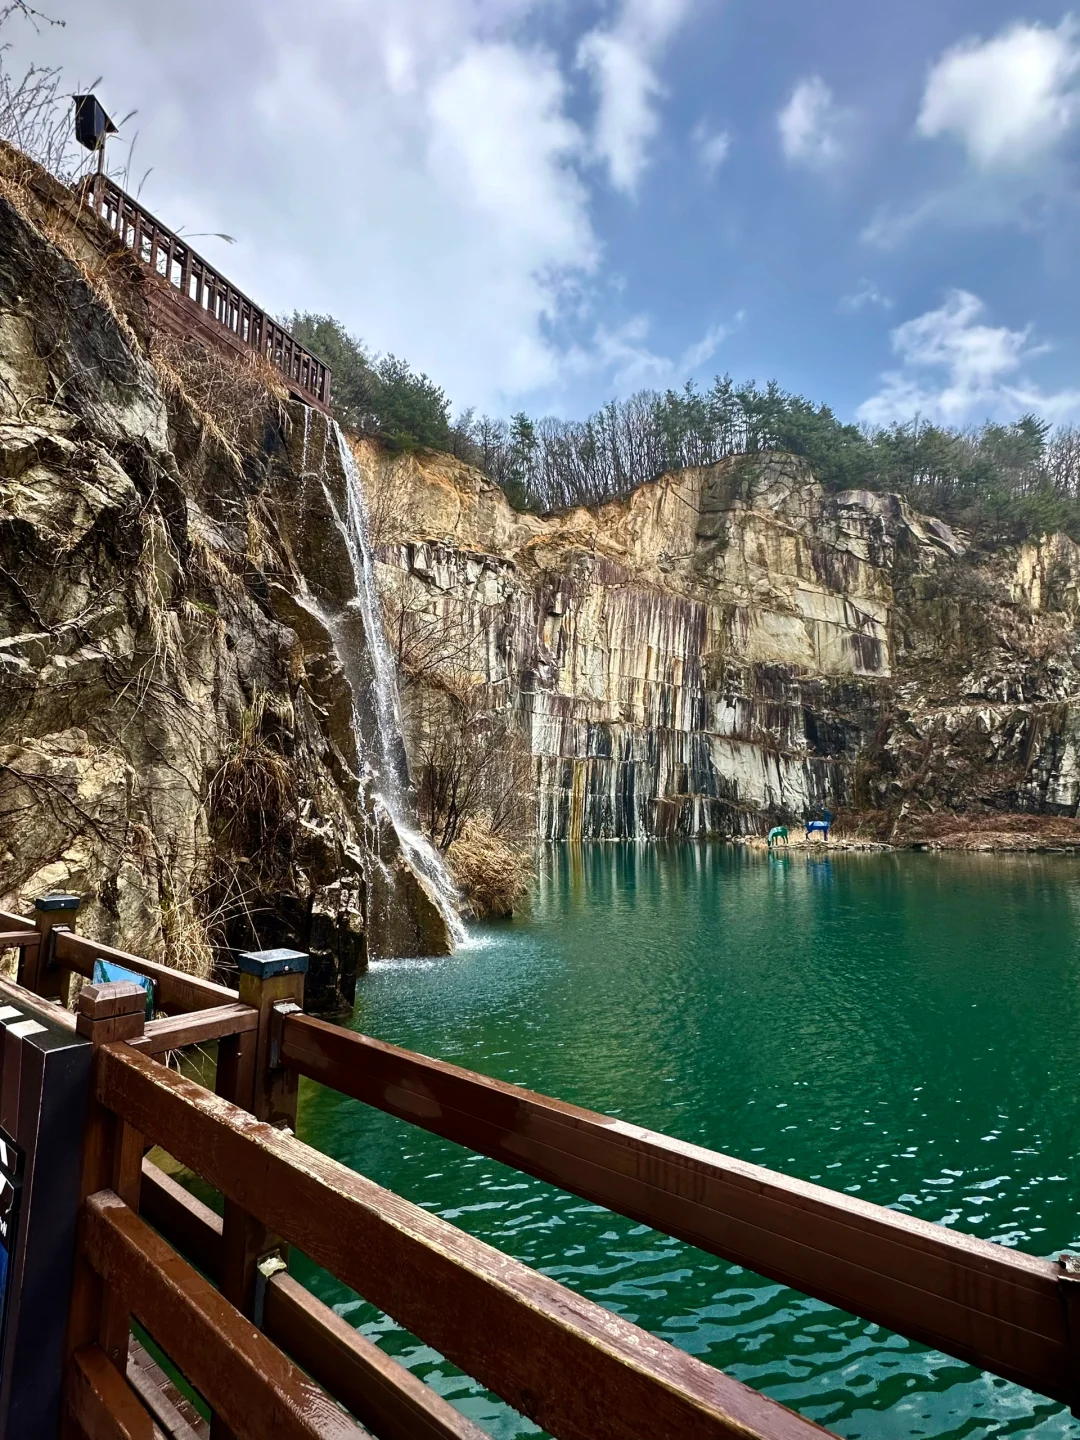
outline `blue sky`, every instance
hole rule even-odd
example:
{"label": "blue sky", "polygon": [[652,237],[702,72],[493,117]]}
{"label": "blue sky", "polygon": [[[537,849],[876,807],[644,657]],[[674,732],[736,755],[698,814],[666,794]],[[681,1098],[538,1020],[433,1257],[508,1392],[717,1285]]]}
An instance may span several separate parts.
{"label": "blue sky", "polygon": [[904,6],[852,0],[609,0],[307,0],[190,0],[178,11],[139,0],[53,0],[63,28],[17,34],[12,65],[34,57],[64,64],[73,86],[102,75],[101,95],[116,114],[137,107],[130,183],[165,220],[193,232],[228,231],[238,243],[199,242],[240,284],[273,309],[329,309],[378,351],[396,351],[434,376],[458,406],[580,415],[612,395],[723,373],[779,382],[870,424],[921,414],[960,424],[1039,410],[1054,420],[1080,419],[1077,161],[1080,154],[1080,20],[1058,4],[909,0]]}

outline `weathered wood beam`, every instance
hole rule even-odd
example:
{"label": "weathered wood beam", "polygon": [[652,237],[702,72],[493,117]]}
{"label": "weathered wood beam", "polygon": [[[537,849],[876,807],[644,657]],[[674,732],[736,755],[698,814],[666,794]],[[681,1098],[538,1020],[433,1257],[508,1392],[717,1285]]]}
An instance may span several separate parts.
{"label": "weathered wood beam", "polygon": [[277,1440],[364,1440],[368,1433],[357,1424],[246,1318],[241,1315],[133,1211],[114,1194],[105,1190],[89,1198],[84,1209],[83,1245],[85,1255],[105,1283],[124,1294],[135,1316],[153,1335],[156,1342],[236,1434],[250,1440],[272,1435]]}
{"label": "weathered wood beam", "polygon": [[[367,1339],[286,1273],[273,1276],[266,1289],[263,1331],[381,1440],[488,1440],[485,1434],[438,1394]],[[220,1275],[222,1218],[150,1162],[144,1160],[140,1212],[172,1245],[213,1279]]]}
{"label": "weathered wood beam", "polygon": [[238,992],[214,982],[179,972],[167,966],[94,941],[86,937],[68,932],[56,932],[54,954],[57,963],[70,968],[87,977],[92,977],[95,959],[109,960],[155,981],[155,1007],[173,1014],[205,1009],[238,1002]]}
{"label": "weathered wood beam", "polygon": [[132,1042],[134,1048],[155,1056],[191,1045],[205,1043],[256,1030],[259,1023],[259,1012],[246,1005],[231,1003],[175,1016],[170,1016],[146,1023],[143,1036]]}
{"label": "weathered wood beam", "polygon": [[126,1381],[97,1346],[88,1346],[75,1353],[68,1365],[65,1400],[67,1413],[85,1440],[165,1440],[164,1436]]}
{"label": "weathered wood beam", "polygon": [[306,1254],[561,1440],[640,1440],[644,1416],[652,1440],[748,1440],[749,1435],[781,1440],[813,1440],[820,1428],[740,1383],[313,1150],[292,1136],[274,1129],[122,1044],[104,1048],[96,1067],[96,1098]]}
{"label": "weathered wood beam", "polygon": [[289,1016],[283,1025],[282,1056],[298,1073],[467,1147],[766,1276],[1059,1400],[1074,1399],[1067,1321],[1055,1264],[540,1095],[304,1016]]}

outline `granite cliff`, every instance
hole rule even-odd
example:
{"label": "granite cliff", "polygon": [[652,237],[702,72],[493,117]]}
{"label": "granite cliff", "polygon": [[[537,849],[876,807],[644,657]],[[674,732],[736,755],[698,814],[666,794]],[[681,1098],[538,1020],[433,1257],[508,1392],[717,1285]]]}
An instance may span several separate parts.
{"label": "granite cliff", "polygon": [[415,871],[372,782],[363,628],[348,632],[354,675],[343,665],[338,620],[348,630],[356,583],[346,535],[334,519],[347,508],[346,477],[327,422],[287,398],[264,368],[161,350],[149,323],[140,267],[38,173],[10,174],[0,175],[0,907],[24,912],[39,893],[64,889],[85,897],[79,925],[97,938],[202,973],[225,968],[234,949],[290,943],[313,953],[312,998],[327,1005],[350,997],[352,978],[370,953],[430,953],[448,949],[447,930],[426,879]]}
{"label": "granite cliff", "polygon": [[[1080,549],[1063,534],[990,552],[892,495],[859,491],[826,495],[802,460],[786,455],[743,457],[662,477],[618,501],[541,518],[517,513],[481,474],[444,456],[392,457],[366,444],[359,459],[378,516],[380,581],[389,612],[444,636],[443,647],[492,708],[513,711],[529,741],[537,833],[543,839],[750,835],[828,808],[849,832],[902,843],[1072,840],[1080,788],[1080,636],[1077,632]],[[414,751],[430,723],[440,676],[420,675],[407,720]]]}

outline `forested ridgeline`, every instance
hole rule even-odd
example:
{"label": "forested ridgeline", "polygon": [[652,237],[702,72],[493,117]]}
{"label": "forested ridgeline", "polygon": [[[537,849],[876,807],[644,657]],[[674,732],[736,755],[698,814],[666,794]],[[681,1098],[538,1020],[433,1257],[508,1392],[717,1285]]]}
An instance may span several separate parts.
{"label": "forested ridgeline", "polygon": [[332,317],[296,313],[289,323],[294,335],[332,364],[334,403],[339,420],[353,432],[378,435],[394,449],[429,448],[449,452],[484,471],[518,508],[543,513],[616,498],[670,470],[713,463],[731,455],[781,450],[807,457],[819,481],[830,491],[861,488],[900,493],[921,509],[963,526],[982,542],[1014,541],[1032,534],[1062,530],[1080,540],[1080,428],[1052,426],[1035,415],[963,430],[932,424],[919,417],[875,430],[841,422],[828,407],[784,391],[776,384],[737,383],[725,375],[705,391],[689,381],[681,390],[641,391],[579,421],[517,414],[507,421],[466,411],[452,421],[448,397],[433,381],[394,356],[375,358]]}

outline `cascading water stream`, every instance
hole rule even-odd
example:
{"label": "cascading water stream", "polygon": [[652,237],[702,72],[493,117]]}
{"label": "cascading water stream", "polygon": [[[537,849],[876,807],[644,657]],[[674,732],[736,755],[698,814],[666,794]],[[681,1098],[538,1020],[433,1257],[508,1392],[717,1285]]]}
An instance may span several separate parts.
{"label": "cascading water stream", "polygon": [[[392,821],[402,848],[412,867],[427,880],[455,945],[467,938],[458,910],[459,896],[440,854],[418,830],[412,815],[409,777],[394,659],[387,640],[377,591],[363,483],[350,447],[337,422],[330,420],[345,479],[346,514],[340,515],[322,465],[319,475],[327,504],[345,541],[351,561],[355,585],[354,604],[361,616],[370,666],[370,687],[373,704],[378,755],[373,771],[376,791]],[[348,664],[349,656],[341,655],[354,686],[353,724],[358,754],[364,753],[365,745],[357,706],[361,693],[355,681],[357,666]],[[330,623],[337,643],[337,627]]]}

